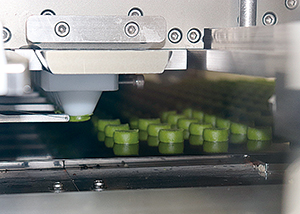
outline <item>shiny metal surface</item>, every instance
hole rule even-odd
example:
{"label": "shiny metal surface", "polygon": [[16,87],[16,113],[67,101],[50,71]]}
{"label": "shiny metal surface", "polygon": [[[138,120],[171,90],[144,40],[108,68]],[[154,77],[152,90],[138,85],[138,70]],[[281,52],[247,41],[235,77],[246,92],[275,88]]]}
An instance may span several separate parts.
{"label": "shiny metal surface", "polygon": [[164,45],[166,34],[166,22],[163,17],[141,16],[58,16],[32,16],[28,18],[26,27],[27,39],[30,43],[46,49],[119,49],[154,49],[163,47]]}
{"label": "shiny metal surface", "polygon": [[254,26],[256,25],[257,7],[257,0],[240,0],[240,8],[239,25],[241,27],[247,27]]}
{"label": "shiny metal surface", "polygon": [[41,122],[68,122],[69,120],[69,115],[61,114],[37,114],[11,115],[6,115],[0,114],[0,123],[22,123]]}

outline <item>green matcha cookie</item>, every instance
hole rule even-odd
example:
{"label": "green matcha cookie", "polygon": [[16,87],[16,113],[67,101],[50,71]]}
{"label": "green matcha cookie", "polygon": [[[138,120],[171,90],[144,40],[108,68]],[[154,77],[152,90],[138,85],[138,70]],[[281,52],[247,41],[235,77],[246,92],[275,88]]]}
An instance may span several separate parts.
{"label": "green matcha cookie", "polygon": [[213,128],[207,128],[209,129],[204,129],[203,133],[203,137],[205,141],[214,142],[220,141],[220,142],[229,140],[228,139],[228,131],[227,129]]}
{"label": "green matcha cookie", "polygon": [[159,136],[158,134],[159,140],[160,142],[167,143],[180,143],[184,142],[183,129],[163,129],[159,131]]}

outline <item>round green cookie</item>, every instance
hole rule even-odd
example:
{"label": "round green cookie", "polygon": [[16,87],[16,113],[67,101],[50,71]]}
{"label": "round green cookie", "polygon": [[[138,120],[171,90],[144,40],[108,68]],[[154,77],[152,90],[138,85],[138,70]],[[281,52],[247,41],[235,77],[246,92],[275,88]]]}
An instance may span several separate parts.
{"label": "round green cookie", "polygon": [[159,153],[167,155],[182,154],[184,151],[184,143],[166,143],[160,142],[158,146]]}
{"label": "round green cookie", "polygon": [[148,132],[146,131],[140,130],[139,133],[139,140],[142,141],[146,141],[148,137]]}
{"label": "round green cookie", "polygon": [[137,118],[131,118],[129,121],[130,128],[133,129],[138,129],[139,125],[138,124],[139,119]]}
{"label": "round green cookie", "polygon": [[163,123],[167,123],[168,119],[168,116],[171,114],[176,114],[178,113],[174,110],[175,111],[170,111],[162,112],[161,116],[161,120]]}
{"label": "round green cookie", "polygon": [[195,146],[203,145],[203,136],[201,135],[190,135],[189,140],[189,144]]}
{"label": "round green cookie", "polygon": [[166,123],[163,124],[161,123],[157,124],[149,124],[148,129],[148,135],[151,136],[155,136],[157,137],[160,130],[163,129],[171,129],[171,125]]}
{"label": "round green cookie", "polygon": [[189,130],[189,127],[191,123],[197,123],[198,121],[197,119],[181,118],[179,118],[177,124],[178,128],[183,128],[181,129]]}
{"label": "round green cookie", "polygon": [[109,120],[101,119],[99,120],[98,121],[98,130],[103,132],[105,131],[105,127],[108,125],[119,125],[121,124],[119,119]]}
{"label": "round green cookie", "polygon": [[217,118],[216,122],[216,126],[219,128],[223,128],[228,129],[230,128],[231,121],[226,119],[221,118]]}
{"label": "round green cookie", "polygon": [[188,118],[192,118],[192,114],[193,110],[190,108],[188,108],[184,110],[183,111],[182,113]]}
{"label": "round green cookie", "polygon": [[145,131],[147,131],[148,125],[151,124],[156,124],[160,123],[160,119],[159,118],[155,118],[153,119],[139,119],[139,129]]}
{"label": "round green cookie", "polygon": [[211,125],[215,127],[216,125],[216,116],[215,115],[205,114],[204,117],[204,123],[208,123],[213,124]]}
{"label": "round green cookie", "polygon": [[159,140],[157,136],[148,136],[147,142],[148,146],[153,147],[157,147],[159,144]]}
{"label": "round green cookie", "polygon": [[201,122],[203,121],[204,116],[204,112],[195,110],[192,112],[192,118],[194,118]]}
{"label": "round green cookie", "polygon": [[112,137],[105,137],[105,138],[104,142],[106,147],[109,148],[113,148],[114,142],[114,141]]}
{"label": "round green cookie", "polygon": [[187,117],[183,114],[171,114],[168,116],[167,123],[173,125],[177,125],[178,119]]}
{"label": "round green cookie", "polygon": [[232,122],[230,128],[232,134],[236,134],[243,135],[247,134],[247,132],[248,126],[246,125],[245,124]]}
{"label": "round green cookie", "polygon": [[158,137],[159,137],[159,141],[165,143],[180,143],[184,142],[183,129],[160,129]]}
{"label": "round green cookie", "polygon": [[191,123],[189,129],[190,134],[193,135],[203,135],[203,130],[207,128],[212,128],[212,124],[208,124],[196,123]]}
{"label": "round green cookie", "polygon": [[114,143],[119,144],[135,144],[139,143],[139,130],[116,130],[114,133],[113,137],[114,139]]}
{"label": "round green cookie", "polygon": [[228,131],[227,129],[213,128],[207,128],[209,129],[204,129],[203,133],[203,137],[205,141],[214,142],[218,142],[218,141],[222,142],[223,141],[227,141],[228,139]]}
{"label": "round green cookie", "polygon": [[113,149],[114,154],[117,156],[135,156],[139,155],[139,144],[114,144]]}
{"label": "round green cookie", "polygon": [[69,122],[81,122],[88,121],[91,117],[91,115],[83,115],[81,116],[70,116]]}
{"label": "round green cookie", "polygon": [[102,141],[102,143],[105,139],[105,133],[101,131],[99,131],[97,135],[98,141]]}
{"label": "round green cookie", "polygon": [[255,140],[268,141],[272,139],[272,128],[270,127],[254,127],[256,128],[249,127],[247,133],[247,138],[250,140]]}
{"label": "round green cookie", "polygon": [[107,125],[105,128],[105,136],[109,137],[113,137],[114,136],[114,132],[117,130],[129,130],[129,125],[127,124],[123,124],[119,125]]}
{"label": "round green cookie", "polygon": [[223,142],[214,142],[204,141],[203,146],[203,151],[207,153],[226,153],[228,150],[228,143],[227,141]]}

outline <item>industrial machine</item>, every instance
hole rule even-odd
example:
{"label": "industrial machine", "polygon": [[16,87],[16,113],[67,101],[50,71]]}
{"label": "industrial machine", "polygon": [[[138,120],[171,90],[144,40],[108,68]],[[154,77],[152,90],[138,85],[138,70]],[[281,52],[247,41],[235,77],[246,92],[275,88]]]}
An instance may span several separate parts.
{"label": "industrial machine", "polygon": [[[1,3],[0,18],[3,29],[3,40],[0,45],[0,194],[1,213],[203,213],[298,213],[300,208],[297,202],[300,186],[298,157],[300,117],[299,111],[300,77],[298,73],[300,58],[300,12],[298,0],[201,0],[136,1],[102,0],[78,1],[13,0]],[[246,124],[250,127],[271,127],[273,140],[253,140],[243,136],[230,135],[229,140],[216,147],[206,147],[198,138],[189,136],[182,144],[162,145],[155,139],[139,130],[140,141],[138,145],[128,146],[117,146],[97,128],[100,119],[120,119],[121,123],[130,123],[132,128],[137,118],[159,118],[164,112],[171,111],[190,117],[198,110],[209,116],[215,115],[232,123]]]}

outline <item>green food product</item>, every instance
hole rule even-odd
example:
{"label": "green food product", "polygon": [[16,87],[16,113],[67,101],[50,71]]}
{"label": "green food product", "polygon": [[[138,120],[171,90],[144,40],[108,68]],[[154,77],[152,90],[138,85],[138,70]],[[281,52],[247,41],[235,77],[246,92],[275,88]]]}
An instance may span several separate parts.
{"label": "green food product", "polygon": [[189,131],[187,130],[183,130],[183,134],[184,140],[188,140],[190,135]]}
{"label": "green food product", "polygon": [[212,124],[208,124],[196,123],[191,123],[189,129],[190,134],[193,135],[203,135],[203,130],[207,128],[212,128]]}
{"label": "green food product", "polygon": [[190,135],[189,138],[189,144],[195,146],[203,145],[203,136],[201,135]]}
{"label": "green food product", "polygon": [[245,124],[232,122],[230,128],[232,134],[238,134],[243,135],[247,134],[247,132],[248,126],[246,125]]}
{"label": "green food product", "polygon": [[228,139],[228,131],[227,129],[213,128],[207,128],[209,129],[204,129],[203,133],[203,137],[205,141],[214,142],[220,141],[218,142],[227,141]]}
{"label": "green food product", "polygon": [[167,112],[163,112],[161,115],[161,120],[163,123],[167,123],[168,119],[168,116],[171,114],[177,114],[177,112],[175,111],[165,111]]}
{"label": "green food product", "polygon": [[267,141],[253,140],[248,140],[247,143],[247,147],[248,151],[263,151],[267,149],[271,145],[271,141]]}
{"label": "green food product", "polygon": [[155,118],[151,119],[139,119],[139,129],[143,131],[147,131],[147,129],[150,123],[151,124],[156,124],[160,123],[160,119],[158,118]]}
{"label": "green food product", "polygon": [[91,117],[91,115],[83,115],[81,116],[70,116],[69,122],[81,122],[88,121]]}
{"label": "green food product", "polygon": [[117,130],[128,130],[130,129],[128,124],[123,124],[119,125],[107,125],[105,128],[105,135],[108,137],[112,137],[114,136],[114,132]]}
{"label": "green food product", "polygon": [[187,117],[186,116],[182,114],[170,114],[168,117],[167,123],[172,125],[176,125],[177,126],[178,119],[183,118]]}
{"label": "green food product", "polygon": [[230,143],[235,144],[239,144],[246,143],[247,141],[247,135],[243,134],[231,134],[230,137]]}
{"label": "green food product", "polygon": [[204,112],[195,110],[192,112],[192,118],[194,118],[198,120],[200,122],[202,122],[204,117]]}
{"label": "green food product", "polygon": [[148,137],[148,132],[146,131],[140,130],[139,133],[139,140],[142,141],[146,141]]}
{"label": "green food product", "polygon": [[203,151],[207,153],[224,153],[228,152],[228,143],[227,141],[223,142],[214,142],[204,141],[203,146]]}
{"label": "green food product", "polygon": [[111,137],[105,137],[105,138],[104,142],[106,147],[109,148],[113,148],[114,144],[114,139]]}
{"label": "green food product", "polygon": [[113,149],[113,153],[117,156],[135,156],[139,155],[139,144],[114,144]]}
{"label": "green food product", "polygon": [[139,130],[116,130],[114,133],[114,143],[119,144],[135,144],[139,143]]}
{"label": "green food product", "polygon": [[121,124],[119,119],[115,119],[111,120],[100,119],[99,121],[98,119],[98,130],[103,132],[105,131],[105,127],[108,125],[119,125]]}
{"label": "green food product", "polygon": [[272,139],[272,128],[270,127],[254,127],[256,128],[249,127],[247,133],[247,138],[250,140],[255,140],[268,141]]}
{"label": "green food product", "polygon": [[231,123],[230,120],[225,119],[221,118],[217,118],[216,122],[216,126],[219,128],[231,129],[230,128]]}
{"label": "green food product", "polygon": [[157,137],[160,130],[163,129],[171,129],[171,125],[166,123],[162,124],[164,123],[161,123],[157,124],[149,124],[148,129],[148,135],[151,136],[155,136]]}
{"label": "green food product", "polygon": [[215,127],[216,125],[216,118],[218,118],[214,115],[206,114],[204,116],[204,123],[208,123],[213,124],[211,125]]}
{"label": "green food product", "polygon": [[179,118],[177,124],[178,128],[181,128],[185,130],[189,130],[189,127],[191,123],[197,123],[198,121],[197,119],[181,118]]}
{"label": "green food product", "polygon": [[139,125],[138,124],[139,119],[137,118],[131,118],[129,121],[130,128],[133,129],[138,129]]}
{"label": "green food product", "polygon": [[184,151],[184,143],[166,143],[160,142],[158,146],[159,153],[166,155],[182,154]]}
{"label": "green food product", "polygon": [[99,131],[97,135],[98,141],[102,141],[101,142],[105,140],[105,133],[101,131]]}
{"label": "green food product", "polygon": [[158,134],[159,140],[160,142],[167,143],[182,143],[184,142],[183,129],[163,129],[159,131],[159,136]]}
{"label": "green food product", "polygon": [[159,140],[157,136],[148,136],[147,142],[148,146],[153,147],[157,147],[159,144]]}
{"label": "green food product", "polygon": [[192,118],[192,114],[193,110],[190,108],[188,108],[184,110],[183,111],[182,113],[188,118]]}

